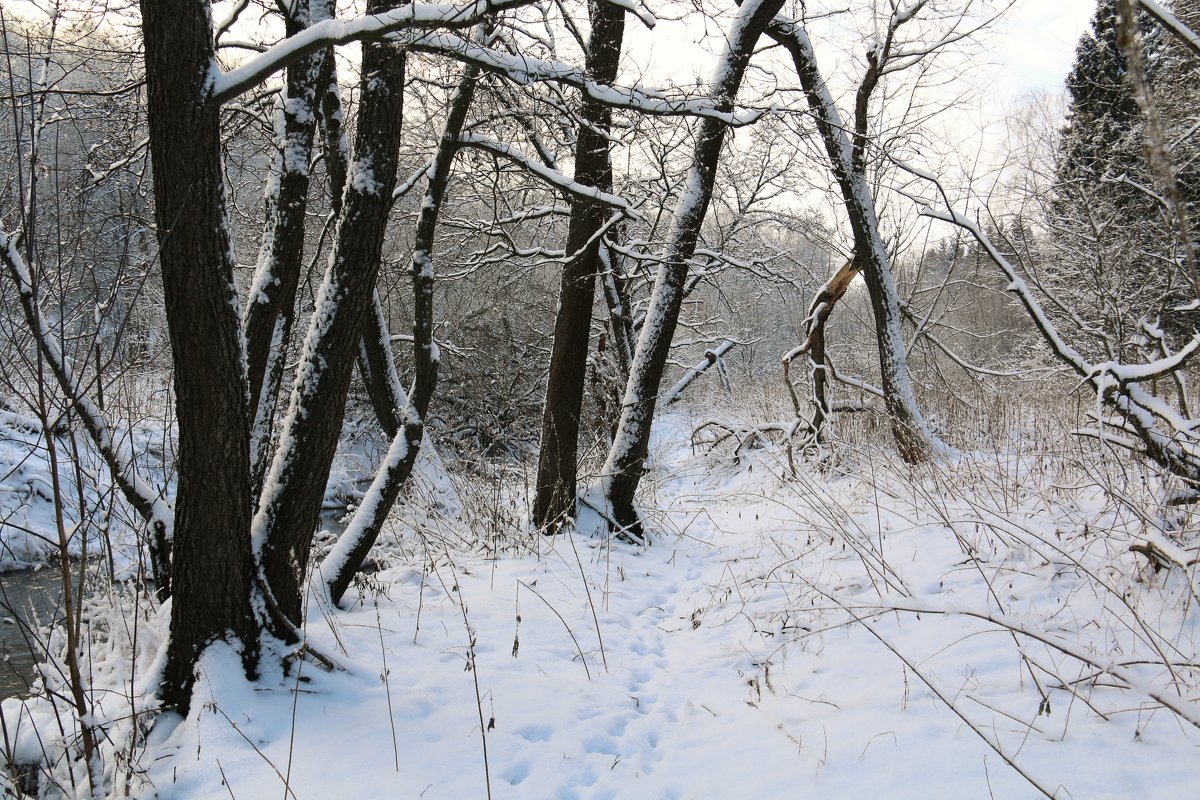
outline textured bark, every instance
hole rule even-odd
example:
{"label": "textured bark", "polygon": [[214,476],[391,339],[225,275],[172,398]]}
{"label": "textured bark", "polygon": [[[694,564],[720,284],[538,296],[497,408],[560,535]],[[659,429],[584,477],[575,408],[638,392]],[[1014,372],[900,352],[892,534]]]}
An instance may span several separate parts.
{"label": "textured bark", "polygon": [[[377,290],[372,299],[371,312],[359,344],[357,365],[371,404],[381,428],[389,438],[394,437],[400,426],[399,414],[406,401],[406,396],[400,385],[391,351],[391,337],[381,300]],[[321,131],[321,144],[327,177],[331,215],[335,220],[340,216],[350,156],[343,123],[343,109],[332,48],[327,48],[318,79],[319,104],[318,108]],[[312,0],[313,18],[332,16],[334,3],[330,0]]]}
{"label": "textured bark", "polygon": [[[568,227],[566,253],[575,255],[563,268],[543,418],[534,511],[535,522],[540,526],[549,526],[574,513],[577,485],[577,444],[589,344],[596,275],[603,270],[598,236],[607,214],[602,205],[576,196]],[[608,133],[611,121],[611,110],[586,96],[582,102],[576,144],[574,181],[611,192],[612,180]],[[623,38],[625,10],[602,0],[592,0],[589,4],[592,26],[586,57],[586,73],[600,83],[609,84],[615,82]]]}
{"label": "textured bark", "polygon": [[371,312],[366,324],[366,329],[361,337],[357,359],[357,365],[375,415],[380,427],[389,439],[395,437],[402,424],[400,414],[407,401],[405,394],[402,389],[391,352],[391,338],[381,301],[377,292],[372,301]]}
{"label": "textured bark", "polygon": [[[284,353],[291,338],[297,290],[302,267],[309,181],[309,163],[316,126],[318,93],[329,51],[320,51],[287,67],[285,95],[282,99],[283,130],[276,161],[277,178],[267,196],[264,235],[259,262],[247,302],[244,324],[251,409],[253,413],[251,432],[251,454],[254,496],[258,495],[267,463],[271,430],[284,368]],[[296,35],[310,24],[307,10],[292,14],[286,21],[286,35]]]}
{"label": "textured bark", "polygon": [[868,291],[875,321],[884,400],[900,455],[906,462],[915,463],[926,460],[936,445],[917,406],[909,378],[904,344],[901,332],[901,316],[887,251],[879,232],[875,209],[864,167],[866,100],[878,79],[878,68],[874,59],[856,97],[856,120],[855,143],[851,144],[816,62],[815,54],[805,31],[798,23],[778,21],[769,29],[769,35],[785,47],[792,58],[843,198],[853,234],[857,266],[861,269]]}
{"label": "textured bark", "polygon": [[167,318],[172,347],[178,430],[178,485],[174,531],[172,625],[161,691],[163,706],[187,713],[197,657],[211,641],[231,636],[241,643],[247,670],[256,669],[258,628],[250,607],[254,572],[250,541],[250,482],[248,408],[224,201],[217,107],[206,102],[206,88],[214,58],[208,5],[200,0],[142,0],[142,9],[157,230]]}
{"label": "textured bark", "polygon": [[[433,164],[416,231],[411,269],[414,297],[413,352],[415,376],[412,389],[403,410],[398,416],[391,446],[369,490],[351,522],[322,566],[320,573],[335,604],[339,602],[374,544],[385,520],[401,489],[410,477],[424,437],[424,422],[436,385],[440,360],[434,338],[434,271],[433,250],[436,230],[460,136],[473,99],[479,73],[479,68],[467,65],[454,95]],[[388,358],[386,363],[372,368],[380,380],[389,384],[388,396],[398,395],[398,382]],[[387,331],[381,315],[376,327]],[[483,36],[490,34],[491,26],[484,26]],[[383,312],[376,303],[376,314]]]}
{"label": "textured bark", "polygon": [[[641,538],[642,530],[633,500],[642,475],[648,450],[649,436],[659,390],[688,281],[688,260],[692,258],[711,196],[719,157],[728,124],[709,116],[701,121],[684,194],[675,215],[670,243],[656,279],[654,291],[636,351],[616,437],[603,470],[608,481],[607,498],[614,522],[626,533]],[[714,88],[714,102],[720,110],[730,112],[757,40],[783,4],[783,0],[746,0],[729,34],[727,49],[718,70],[718,80]]]}
{"label": "textured bark", "polygon": [[[320,290],[291,395],[289,408],[254,523],[254,534],[269,589],[281,613],[298,626],[302,621],[302,587],[329,471],[342,427],[349,381],[365,320],[370,312],[394,184],[401,133],[405,56],[396,46],[385,42],[364,42],[360,107],[352,159],[331,262]],[[392,7],[391,2],[371,2],[369,13]]]}

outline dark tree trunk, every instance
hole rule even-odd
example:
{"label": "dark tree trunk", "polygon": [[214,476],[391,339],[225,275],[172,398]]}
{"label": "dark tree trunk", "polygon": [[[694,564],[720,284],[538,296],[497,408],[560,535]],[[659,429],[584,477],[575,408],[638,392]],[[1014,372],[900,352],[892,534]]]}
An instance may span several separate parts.
{"label": "dark tree trunk", "polygon": [[[473,99],[479,73],[478,67],[467,65],[454,95],[432,167],[417,226],[411,269],[414,298],[413,350],[415,376],[411,394],[400,413],[393,412],[394,431],[392,443],[364,501],[320,569],[320,577],[325,582],[332,601],[338,604],[377,538],[388,513],[411,474],[424,437],[424,422],[436,385],[440,360],[434,340],[434,267],[433,250],[436,230],[460,136]],[[402,401],[390,356],[371,366],[380,396]],[[376,302],[377,330],[386,331],[381,309]],[[482,31],[483,37],[490,35],[491,25],[484,25]],[[380,354],[373,359],[363,358],[370,363],[388,355]],[[376,402],[376,414],[384,419]]]}
{"label": "dark tree trunk", "polygon": [[[257,498],[267,464],[271,431],[284,369],[284,357],[293,326],[295,301],[302,267],[309,181],[309,162],[316,125],[317,96],[329,51],[324,49],[292,64],[286,70],[286,88],[281,110],[284,120],[283,137],[276,156],[278,177],[266,199],[265,230],[257,270],[248,296],[244,322],[252,419],[251,434],[252,490]],[[286,35],[293,36],[309,25],[308,10],[294,14],[286,20]]]}
{"label": "dark tree trunk", "polygon": [[407,401],[399,380],[391,350],[391,336],[380,298],[377,292],[373,298],[370,315],[360,342],[357,358],[357,365],[375,415],[380,427],[389,439],[394,438],[401,426],[400,414]]}
{"label": "dark tree trunk", "polygon": [[[573,203],[565,251],[574,256],[563,269],[544,409],[534,512],[536,525],[550,526],[573,514],[577,487],[577,444],[597,274],[603,270],[598,236],[607,215],[603,206],[576,196]],[[608,132],[611,119],[610,109],[585,96],[582,105],[576,143],[574,181],[607,191],[612,187]],[[623,36],[625,11],[617,5],[599,0],[589,2],[592,26],[586,59],[587,74],[600,83],[611,84],[616,78]]]}
{"label": "dark tree trunk", "polygon": [[[400,385],[391,350],[391,337],[381,300],[377,289],[372,298],[371,313],[360,341],[356,363],[380,427],[389,438],[394,437],[400,426],[399,414],[407,399]],[[319,118],[322,134],[321,142],[327,176],[331,214],[335,220],[340,215],[349,162],[349,147],[344,135],[343,110],[332,48],[328,48],[318,80],[320,97]],[[313,0],[314,18],[319,15],[332,16],[332,0]]]}
{"label": "dark tree trunk", "polygon": [[[394,184],[401,133],[405,58],[404,52],[388,42],[364,42],[360,104],[353,156],[336,234],[334,255],[318,294],[317,304],[304,346],[278,448],[266,481],[255,525],[264,573],[280,613],[297,625],[302,621],[302,588],[329,471],[342,427],[349,381],[365,320],[370,313]],[[387,1],[368,3],[368,12],[394,7]]]}
{"label": "dark tree trunk", "polygon": [[251,512],[248,405],[226,220],[217,105],[206,102],[207,79],[215,65],[208,5],[202,0],[142,0],[142,9],[157,230],[167,318],[172,347],[179,443],[178,476],[173,552],[171,634],[161,692],[164,706],[187,714],[197,657],[209,642],[231,636],[241,644],[248,673],[256,670],[258,629],[251,608],[254,569],[250,543]]}
{"label": "dark tree trunk", "polygon": [[[714,117],[705,117],[700,124],[691,168],[685,186],[689,187],[677,206],[670,243],[655,283],[655,287],[634,358],[618,432],[603,470],[609,481],[607,495],[613,519],[621,531],[641,538],[642,530],[633,500],[643,472],[657,398],[688,281],[688,262],[694,252],[712,192],[716,169],[728,124]],[[783,4],[783,0],[746,0],[729,34],[726,53],[718,69],[719,80],[714,89],[714,101],[719,109],[730,112],[757,40]]]}

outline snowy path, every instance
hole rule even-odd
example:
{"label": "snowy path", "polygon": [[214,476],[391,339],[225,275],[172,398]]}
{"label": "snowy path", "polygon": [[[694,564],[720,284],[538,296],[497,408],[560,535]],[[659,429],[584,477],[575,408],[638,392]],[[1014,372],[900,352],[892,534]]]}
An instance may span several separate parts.
{"label": "snowy path", "polygon": [[[1125,543],[1074,531],[1101,513],[1066,500],[1054,508],[1016,484],[1000,487],[988,502],[1007,509],[1004,534],[969,521],[984,513],[945,487],[919,497],[920,486],[841,477],[783,482],[769,458],[750,470],[709,463],[678,449],[660,455],[659,481],[650,494],[663,535],[647,550],[575,535],[529,542],[540,551],[489,559],[436,543],[409,541],[409,565],[384,571],[356,609],[330,616],[311,609],[309,628],[314,643],[355,666],[332,676],[304,666],[302,682],[276,675],[248,687],[230,654],[212,654],[200,689],[213,699],[149,754],[155,761],[143,797],[454,798],[487,796],[479,719],[484,721],[493,798],[886,797],[890,798],[1037,797],[1038,790],[1008,766],[945,702],[946,698],[1057,798],[1192,797],[1200,775],[1200,735],[1141,694],[1091,686],[1074,694],[1055,687],[1088,678],[1089,669],[1055,651],[973,618],[864,610],[898,600],[941,607],[998,609],[1093,650],[1099,658],[1141,662],[1171,635],[1179,662],[1193,658],[1197,628],[1174,583],[1137,584],[1139,617],[1130,617],[1120,594],[1138,575]],[[1106,569],[1114,593],[1101,592],[1083,571]],[[1143,679],[1164,686],[1162,671],[1144,667]],[[473,635],[476,672],[465,671]]]}

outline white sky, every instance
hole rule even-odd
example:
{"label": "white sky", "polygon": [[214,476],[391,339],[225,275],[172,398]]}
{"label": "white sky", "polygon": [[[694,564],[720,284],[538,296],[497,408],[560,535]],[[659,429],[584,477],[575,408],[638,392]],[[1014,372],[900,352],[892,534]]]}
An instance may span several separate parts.
{"label": "white sky", "polygon": [[1072,62],[1077,41],[1086,28],[1095,9],[1095,0],[1020,0],[1001,25],[1002,41],[997,53],[1000,58],[997,73],[997,94],[1013,100],[1032,90],[1061,90],[1063,80]]}

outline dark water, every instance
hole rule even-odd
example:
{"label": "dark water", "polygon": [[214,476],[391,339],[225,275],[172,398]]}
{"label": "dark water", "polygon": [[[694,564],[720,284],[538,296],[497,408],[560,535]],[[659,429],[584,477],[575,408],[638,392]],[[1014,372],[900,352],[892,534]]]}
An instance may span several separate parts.
{"label": "dark water", "polygon": [[0,573],[0,699],[26,696],[36,671],[35,664],[42,659],[38,642],[41,638],[40,628],[62,618],[61,597],[61,574],[56,567],[47,567],[36,571],[28,570]]}

